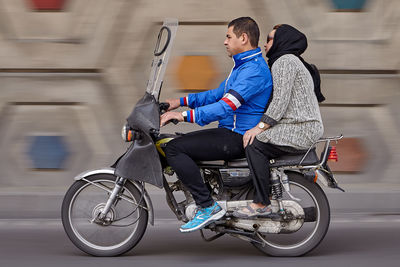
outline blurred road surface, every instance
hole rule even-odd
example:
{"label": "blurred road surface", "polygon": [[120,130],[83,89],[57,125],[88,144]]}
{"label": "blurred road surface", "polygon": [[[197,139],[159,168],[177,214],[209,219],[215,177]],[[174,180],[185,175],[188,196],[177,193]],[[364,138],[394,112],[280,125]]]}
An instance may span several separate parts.
{"label": "blurred road surface", "polygon": [[150,225],[141,242],[131,251],[123,256],[111,258],[100,258],[89,256],[74,247],[65,234],[60,221],[56,219],[29,219],[25,220],[7,219],[0,219],[0,266],[8,267],[31,266],[51,267],[74,266],[115,266],[208,266],[278,266],[282,267],[287,266],[322,266],[326,267],[349,266],[381,266],[390,267],[399,266],[400,258],[399,252],[400,244],[400,215],[377,216],[358,214],[341,214],[333,216],[330,230],[324,240],[317,249],[303,257],[295,258],[276,258],[265,256],[248,243],[229,236],[224,236],[217,240],[210,243],[203,242],[198,232],[183,234],[178,231],[179,224],[176,220],[168,219],[158,219],[154,228]]}

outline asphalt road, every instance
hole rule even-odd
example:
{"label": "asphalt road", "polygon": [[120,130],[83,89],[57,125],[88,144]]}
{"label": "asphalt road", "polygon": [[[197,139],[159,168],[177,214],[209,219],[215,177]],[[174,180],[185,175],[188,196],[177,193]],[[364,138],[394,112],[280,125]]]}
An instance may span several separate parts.
{"label": "asphalt road", "polygon": [[266,256],[246,242],[229,236],[225,236],[210,243],[204,242],[198,233],[181,234],[178,230],[178,221],[168,219],[159,219],[154,227],[150,226],[141,242],[130,252],[122,256],[111,258],[96,258],[85,254],[73,246],[65,234],[59,220],[32,219],[28,220],[0,220],[0,267],[37,266],[94,266],[98,267],[107,266],[218,266],[281,266],[322,266],[383,266],[388,267],[400,265],[400,215],[394,215],[381,216],[349,215],[343,214],[339,216],[333,216],[330,230],[324,240],[318,248],[305,256],[296,258],[276,258]]}

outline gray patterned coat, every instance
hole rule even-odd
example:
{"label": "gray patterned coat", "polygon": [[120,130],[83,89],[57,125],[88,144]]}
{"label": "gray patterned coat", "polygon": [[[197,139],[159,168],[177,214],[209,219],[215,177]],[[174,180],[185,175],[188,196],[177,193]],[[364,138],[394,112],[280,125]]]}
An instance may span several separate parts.
{"label": "gray patterned coat", "polygon": [[302,150],[308,148],[323,135],[323,126],[320,112],[318,102],[315,95],[313,81],[309,72],[299,58],[291,54],[287,54],[282,56],[274,62],[271,69],[274,89],[273,92],[273,99],[261,120],[272,126],[255,137],[262,142],[268,142],[276,145],[287,146]]}

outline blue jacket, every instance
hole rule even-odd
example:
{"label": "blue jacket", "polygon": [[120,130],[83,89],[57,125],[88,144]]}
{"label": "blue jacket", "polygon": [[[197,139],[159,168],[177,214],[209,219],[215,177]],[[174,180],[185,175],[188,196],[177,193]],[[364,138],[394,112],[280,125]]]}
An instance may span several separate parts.
{"label": "blue jacket", "polygon": [[200,93],[190,94],[186,97],[179,98],[181,106],[188,106],[193,109],[186,111],[187,121],[196,123],[202,126],[214,121],[219,121],[219,128],[223,127],[243,135],[248,130],[257,125],[263,114],[272,91],[272,78],[268,66],[262,56],[261,49],[257,48],[233,56],[234,65],[227,79],[222,82],[218,88]]}

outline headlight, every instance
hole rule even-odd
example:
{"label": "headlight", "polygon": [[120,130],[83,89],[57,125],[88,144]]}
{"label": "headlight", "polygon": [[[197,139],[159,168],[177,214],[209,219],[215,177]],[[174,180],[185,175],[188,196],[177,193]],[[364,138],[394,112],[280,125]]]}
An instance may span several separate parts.
{"label": "headlight", "polygon": [[122,138],[125,142],[129,142],[133,141],[133,134],[132,134],[133,132],[131,128],[130,129],[129,125],[125,124],[122,128],[121,134]]}

